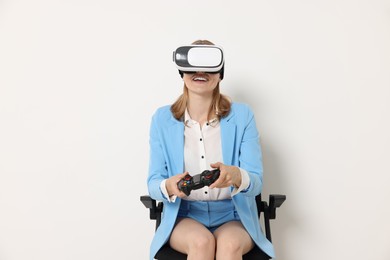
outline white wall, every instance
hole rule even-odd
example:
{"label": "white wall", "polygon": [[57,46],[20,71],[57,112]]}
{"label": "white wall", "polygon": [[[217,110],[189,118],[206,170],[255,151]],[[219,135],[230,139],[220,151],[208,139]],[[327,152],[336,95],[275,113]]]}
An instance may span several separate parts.
{"label": "white wall", "polygon": [[146,182],[148,163],[148,134],[150,118],[156,107],[173,102],[182,90],[182,82],[171,60],[171,53],[175,47],[200,39],[209,39],[224,47],[226,54],[226,76],[221,90],[236,101],[249,103],[255,111],[258,127],[261,133],[265,168],[265,197],[270,193],[287,194],[287,201],[278,212],[278,217],[273,223],[273,237],[278,259],[285,260],[365,259],[390,260],[389,188],[390,160],[390,2],[382,0],[284,1],[172,1],[76,0],[51,1],[1,0],[0,5],[0,260],[68,260],[147,259],[148,247],[154,231],[146,210],[139,201],[139,196],[147,193]]}

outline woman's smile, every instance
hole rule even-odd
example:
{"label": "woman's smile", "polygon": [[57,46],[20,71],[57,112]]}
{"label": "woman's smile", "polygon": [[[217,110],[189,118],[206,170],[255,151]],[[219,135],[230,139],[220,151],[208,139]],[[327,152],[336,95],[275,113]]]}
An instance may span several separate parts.
{"label": "woman's smile", "polygon": [[192,81],[194,81],[198,83],[202,83],[210,81],[208,80],[210,79],[206,76],[204,75],[206,74],[196,74],[192,77]]}

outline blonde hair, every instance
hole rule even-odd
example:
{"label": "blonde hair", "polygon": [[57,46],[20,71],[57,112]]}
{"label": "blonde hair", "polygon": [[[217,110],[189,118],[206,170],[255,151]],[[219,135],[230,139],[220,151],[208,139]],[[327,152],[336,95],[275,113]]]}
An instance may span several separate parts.
{"label": "blonde hair", "polygon": [[[219,120],[224,117],[228,115],[230,112],[231,107],[231,103],[230,99],[226,96],[220,93],[220,88],[218,83],[212,94],[212,102],[210,106],[207,120],[210,120],[209,116],[215,114],[216,114]],[[174,117],[179,121],[183,121],[185,111],[187,107],[189,96],[187,87],[184,83],[183,91],[183,95],[182,93],[177,100],[173,103],[171,107],[171,111]],[[198,40],[191,43],[197,45],[213,45],[215,44],[207,40]]]}

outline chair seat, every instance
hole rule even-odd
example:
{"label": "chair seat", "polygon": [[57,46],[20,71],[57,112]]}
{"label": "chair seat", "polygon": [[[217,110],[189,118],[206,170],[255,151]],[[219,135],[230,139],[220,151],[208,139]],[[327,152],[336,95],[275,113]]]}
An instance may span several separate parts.
{"label": "chair seat", "polygon": [[[156,259],[161,260],[185,260],[187,259],[187,255],[181,253],[173,249],[167,244],[165,244],[158,252],[155,257]],[[252,249],[252,250],[243,256],[243,260],[269,260],[270,258],[269,256],[262,251],[256,246]]]}

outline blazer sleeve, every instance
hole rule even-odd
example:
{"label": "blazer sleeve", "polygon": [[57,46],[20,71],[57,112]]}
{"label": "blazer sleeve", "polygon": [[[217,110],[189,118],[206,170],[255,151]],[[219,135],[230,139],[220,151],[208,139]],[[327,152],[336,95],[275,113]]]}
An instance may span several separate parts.
{"label": "blazer sleeve", "polygon": [[257,129],[255,120],[254,115],[251,109],[246,105],[247,110],[245,112],[246,116],[241,117],[246,119],[244,124],[245,126],[243,132],[240,146],[239,157],[239,167],[246,170],[248,172],[250,180],[250,184],[247,190],[240,192],[245,196],[256,196],[262,192],[263,178],[263,174],[262,153],[260,145],[259,134]]}
{"label": "blazer sleeve", "polygon": [[166,200],[166,199],[161,190],[160,185],[163,180],[168,178],[168,174],[167,165],[164,154],[164,148],[162,142],[162,136],[160,132],[159,114],[158,111],[153,115],[151,123],[149,140],[150,150],[149,167],[149,171],[147,181],[148,191],[150,196],[154,199],[160,201]]}

